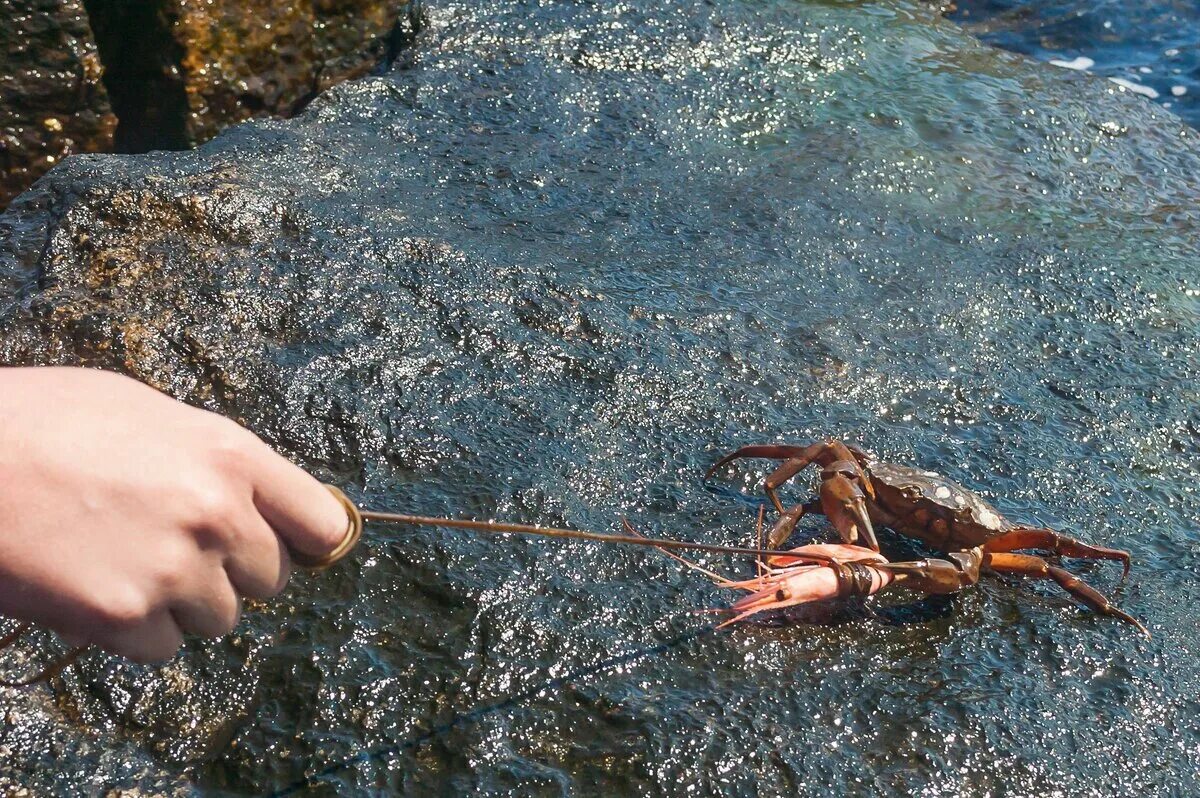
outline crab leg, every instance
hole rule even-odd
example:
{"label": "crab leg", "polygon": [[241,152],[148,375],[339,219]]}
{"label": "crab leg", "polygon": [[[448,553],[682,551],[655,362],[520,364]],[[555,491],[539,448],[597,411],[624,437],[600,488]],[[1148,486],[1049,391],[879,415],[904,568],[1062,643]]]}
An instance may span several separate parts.
{"label": "crab leg", "polygon": [[877,552],[879,548],[864,493],[854,479],[841,472],[827,469],[821,473],[823,478],[819,499],[796,505],[782,513],[773,525],[768,535],[767,543],[770,548],[779,548],[791,535],[800,519],[808,513],[825,514],[846,544],[863,546]]}
{"label": "crab leg", "polygon": [[[768,478],[773,490],[781,485],[809,464],[815,462],[827,466],[839,461],[843,461],[853,465],[864,484],[868,495],[874,499],[874,491],[861,467],[861,461],[866,455],[859,450],[834,439],[826,442],[810,444],[806,446],[790,445],[749,445],[741,447],[717,461],[706,473],[705,479],[710,479],[715,472],[723,466],[737,459],[750,458],[774,459],[787,461]],[[775,502],[777,511],[783,511],[779,503]]]}
{"label": "crab leg", "polygon": [[763,488],[778,513],[782,514],[786,511],[777,494],[777,490],[812,462],[810,458],[802,456],[790,459],[786,461],[767,476],[763,484]]}
{"label": "crab leg", "polygon": [[705,478],[710,479],[715,472],[723,466],[737,459],[750,458],[759,458],[781,460],[788,460],[805,458],[807,462],[811,462],[824,444],[812,444],[807,446],[787,445],[749,445],[741,447],[717,461],[707,472]]}
{"label": "crab leg", "polygon": [[914,561],[881,564],[877,567],[896,576],[898,583],[915,590],[929,594],[945,594],[957,592],[978,582],[981,568],[985,555],[981,547],[977,547],[969,550],[949,553],[946,560],[932,558]]}
{"label": "crab leg", "polygon": [[1119,609],[1112,606],[1106,597],[1066,570],[1051,565],[1039,556],[1005,553],[989,553],[987,557],[987,566],[1000,573],[1016,574],[1037,579],[1053,580],[1072,596],[1097,613],[1117,618],[1135,626],[1149,638],[1151,634],[1142,623],[1130,615]]}
{"label": "crab leg", "polygon": [[1129,574],[1131,559],[1130,554],[1126,551],[1090,545],[1048,529],[1036,528],[1017,528],[990,540],[984,545],[987,552],[1011,552],[1018,549],[1044,549],[1058,555],[1077,558],[1115,560],[1123,563],[1123,578]]}
{"label": "crab leg", "polygon": [[767,544],[771,549],[780,548],[783,544],[793,533],[797,524],[802,517],[810,512],[821,513],[819,500],[806,503],[798,504],[784,511],[774,523],[768,533],[767,538]]}
{"label": "crab leg", "polygon": [[825,448],[825,444],[813,444],[805,447],[782,445],[753,445],[745,446],[722,458],[710,468],[706,475],[707,480],[720,468],[735,459],[748,458],[781,459],[785,461],[765,478],[762,488],[778,513],[785,514],[785,509],[777,494],[777,489],[814,461]]}

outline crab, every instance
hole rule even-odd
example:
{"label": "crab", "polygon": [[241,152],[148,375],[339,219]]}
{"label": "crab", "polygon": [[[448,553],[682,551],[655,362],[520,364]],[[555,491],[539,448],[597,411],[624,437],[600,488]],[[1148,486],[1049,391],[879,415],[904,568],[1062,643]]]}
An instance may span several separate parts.
{"label": "crab", "polygon": [[[835,440],[804,445],[747,445],[720,459],[707,473],[706,479],[731,461],[744,458],[762,458],[783,461],[764,481],[764,491],[779,515],[767,535],[769,549],[779,549],[805,514],[824,514],[845,543],[876,554],[880,551],[874,528],[885,527],[918,540],[947,556],[908,562],[870,562],[870,567],[894,578],[876,581],[873,589],[858,591],[845,586],[837,595],[874,593],[890,585],[900,585],[929,594],[954,593],[977,583],[982,572],[992,572],[1052,581],[1092,611],[1130,623],[1149,636],[1147,628],[1133,616],[1113,606],[1105,596],[1074,575],[1039,556],[1017,552],[1031,548],[1066,557],[1121,561],[1125,578],[1131,565],[1129,552],[1088,544],[1049,529],[1013,523],[977,494],[935,472],[879,460],[857,448]],[[818,498],[786,509],[778,497],[778,488],[813,463],[822,467]]]}

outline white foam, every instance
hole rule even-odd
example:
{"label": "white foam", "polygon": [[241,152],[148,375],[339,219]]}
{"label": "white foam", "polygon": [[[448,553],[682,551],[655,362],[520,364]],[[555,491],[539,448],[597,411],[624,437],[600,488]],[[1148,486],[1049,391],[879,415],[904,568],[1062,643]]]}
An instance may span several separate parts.
{"label": "white foam", "polygon": [[1115,77],[1109,77],[1110,81],[1130,91],[1147,97],[1152,99],[1156,98],[1160,95],[1155,89],[1123,78]]}
{"label": "white foam", "polygon": [[1187,92],[1187,87],[1180,85],[1176,85],[1171,87],[1171,95],[1178,97],[1185,95]]}
{"label": "white foam", "polygon": [[1063,68],[1081,71],[1086,71],[1095,65],[1094,60],[1084,56],[1079,56],[1069,61],[1058,59],[1051,59],[1049,63]]}

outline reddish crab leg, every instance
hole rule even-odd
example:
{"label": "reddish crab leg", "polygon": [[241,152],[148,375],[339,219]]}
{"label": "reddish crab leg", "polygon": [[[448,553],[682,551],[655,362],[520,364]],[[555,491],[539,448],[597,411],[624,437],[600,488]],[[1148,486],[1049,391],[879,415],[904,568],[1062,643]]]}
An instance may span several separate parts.
{"label": "reddish crab leg", "polygon": [[1022,527],[1005,533],[988,541],[985,545],[985,550],[992,552],[1009,552],[1019,549],[1043,549],[1058,555],[1088,559],[1104,559],[1120,561],[1123,566],[1123,578],[1129,574],[1131,559],[1130,554],[1125,551],[1087,544],[1049,529],[1030,528]]}
{"label": "reddish crab leg", "polygon": [[767,535],[766,544],[772,548],[780,548],[792,534],[800,519],[805,515],[812,512],[821,513],[819,500],[795,505],[783,512],[775,521]]}
{"label": "reddish crab leg", "polygon": [[876,553],[880,550],[866,504],[867,495],[862,488],[870,482],[858,477],[857,465],[843,460],[823,469],[820,491],[820,509],[846,543],[865,546]]}
{"label": "reddish crab leg", "polygon": [[1069,572],[1051,565],[1039,556],[1005,553],[991,553],[986,555],[986,564],[993,570],[1001,573],[1016,574],[1032,578],[1050,580],[1054,581],[1076,599],[1097,613],[1117,618],[1135,626],[1149,638],[1151,634],[1142,623],[1127,613],[1111,605],[1105,596]]}

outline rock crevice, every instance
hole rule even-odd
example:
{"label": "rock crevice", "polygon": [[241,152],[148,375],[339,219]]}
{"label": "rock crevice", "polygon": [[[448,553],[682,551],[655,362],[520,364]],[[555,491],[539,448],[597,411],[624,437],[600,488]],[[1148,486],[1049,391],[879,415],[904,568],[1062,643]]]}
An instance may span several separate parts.
{"label": "rock crevice", "polygon": [[283,5],[269,2],[131,0],[0,0],[0,49],[6,57],[0,71],[0,208],[65,156],[78,152],[142,152],[154,149],[184,149],[212,138],[224,127],[256,116],[291,116],[332,84],[364,74],[392,58],[405,39],[420,27],[420,7],[408,0],[307,0]]}

